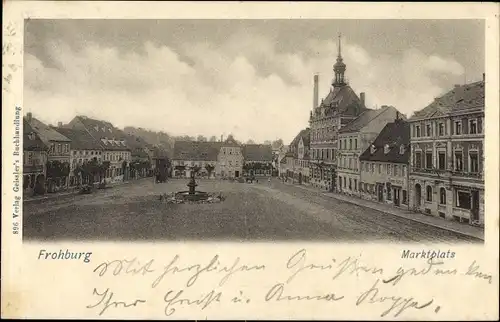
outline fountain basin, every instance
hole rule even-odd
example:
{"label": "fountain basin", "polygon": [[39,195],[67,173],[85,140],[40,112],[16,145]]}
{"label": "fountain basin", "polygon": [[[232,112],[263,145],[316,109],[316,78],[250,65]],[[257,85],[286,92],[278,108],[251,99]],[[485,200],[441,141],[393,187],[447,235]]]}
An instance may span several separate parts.
{"label": "fountain basin", "polygon": [[180,191],[182,192],[177,192],[175,195],[176,199],[184,200],[185,201],[197,201],[206,200],[209,198],[209,194],[206,192],[198,191],[194,191],[194,193],[193,193],[189,191]]}

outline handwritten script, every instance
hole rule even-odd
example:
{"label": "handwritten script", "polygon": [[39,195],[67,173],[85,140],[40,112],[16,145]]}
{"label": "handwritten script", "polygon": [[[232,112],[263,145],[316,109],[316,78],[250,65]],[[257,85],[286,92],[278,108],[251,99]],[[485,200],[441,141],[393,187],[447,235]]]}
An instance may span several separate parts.
{"label": "handwritten script", "polygon": [[[278,305],[285,303],[299,306],[303,303],[314,302],[328,303],[341,308],[350,304],[354,308],[375,310],[380,317],[397,317],[423,310],[438,314],[443,309],[439,303],[439,294],[426,293],[420,297],[412,293],[413,287],[397,287],[403,283],[420,283],[423,278],[428,277],[444,279],[459,278],[473,279],[479,283],[493,284],[492,275],[482,271],[475,260],[465,267],[455,267],[455,262],[433,259],[411,262],[407,266],[393,267],[380,267],[364,262],[362,256],[351,256],[344,258],[326,257],[320,261],[316,258],[312,261],[308,257],[307,249],[300,249],[288,257],[281,267],[270,267],[265,264],[239,258],[223,258],[216,254],[205,262],[193,263],[183,259],[181,255],[174,255],[170,259],[161,262],[155,259],[142,260],[137,257],[126,259],[118,259],[102,262],[92,270],[102,284],[91,289],[91,302],[86,305],[86,309],[93,310],[100,317],[114,310],[127,310],[132,315],[148,302],[161,303],[163,315],[169,317],[182,309],[189,310],[195,308],[202,311],[211,308],[223,310],[228,305],[251,305],[255,303],[261,308],[265,305]],[[141,296],[134,296],[135,288],[127,288],[126,294],[117,294],[110,285],[114,278],[126,283],[131,282],[144,286],[145,290]],[[241,289],[249,286],[257,288],[258,292]],[[355,292],[349,289],[346,285],[351,285]],[[314,285],[309,288],[303,285]]]}

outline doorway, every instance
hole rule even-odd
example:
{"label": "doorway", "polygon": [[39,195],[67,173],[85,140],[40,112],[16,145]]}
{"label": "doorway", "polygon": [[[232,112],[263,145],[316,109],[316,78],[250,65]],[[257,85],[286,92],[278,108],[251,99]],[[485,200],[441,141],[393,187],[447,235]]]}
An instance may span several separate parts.
{"label": "doorway", "polygon": [[239,178],[239,171],[235,171],[235,177],[238,178]]}
{"label": "doorway", "polygon": [[421,188],[420,184],[416,184],[415,187],[415,191],[414,204],[415,208],[419,209],[421,206]]}
{"label": "doorway", "polygon": [[377,185],[378,189],[378,200],[379,202],[383,202],[383,185],[379,184]]}
{"label": "doorway", "polygon": [[393,189],[394,201],[394,205],[396,206],[400,206],[400,190],[399,188],[395,188]]}

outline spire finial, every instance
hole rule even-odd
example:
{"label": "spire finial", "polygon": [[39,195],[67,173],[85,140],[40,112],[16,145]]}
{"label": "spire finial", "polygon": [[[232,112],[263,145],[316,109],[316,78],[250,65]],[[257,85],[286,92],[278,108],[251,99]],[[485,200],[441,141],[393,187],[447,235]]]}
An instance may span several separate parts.
{"label": "spire finial", "polygon": [[339,31],[338,36],[338,57],[341,57],[341,34]]}

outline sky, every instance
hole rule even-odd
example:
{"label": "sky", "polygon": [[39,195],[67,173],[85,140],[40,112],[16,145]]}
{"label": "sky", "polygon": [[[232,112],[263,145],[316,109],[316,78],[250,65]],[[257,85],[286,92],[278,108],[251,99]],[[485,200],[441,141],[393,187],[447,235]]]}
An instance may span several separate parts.
{"label": "sky", "polygon": [[365,92],[367,106],[373,108],[390,104],[408,116],[458,84],[480,80],[484,71],[485,58],[484,21],[478,20],[211,20],[29,20],[25,23],[24,46],[24,109],[48,124],[66,123],[78,114],[109,121],[117,127],[133,126],[180,135],[226,136],[232,133],[237,140],[262,142],[281,138],[288,144],[301,129],[308,126],[309,113],[313,107],[313,75],[320,74],[319,97],[325,97],[330,89],[337,52],[338,34],[342,33],[342,55],[347,66],[345,76],[356,93]]}

